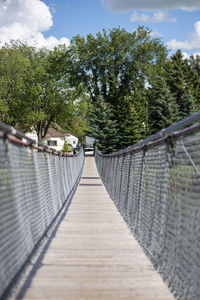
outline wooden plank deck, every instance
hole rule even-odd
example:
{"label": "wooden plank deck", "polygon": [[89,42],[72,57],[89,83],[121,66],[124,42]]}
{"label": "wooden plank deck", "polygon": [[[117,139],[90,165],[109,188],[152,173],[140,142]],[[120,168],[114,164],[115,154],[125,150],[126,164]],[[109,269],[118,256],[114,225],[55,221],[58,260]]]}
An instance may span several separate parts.
{"label": "wooden plank deck", "polygon": [[82,299],[107,299],[111,300],[124,299],[151,300],[155,299],[164,300],[174,299],[168,289],[163,282],[160,276],[155,270],[130,232],[128,228],[106,191],[98,175],[93,156],[86,158],[84,170],[80,184],[69,208],[68,212],[60,225],[58,230],[47,251],[35,275],[31,280],[30,285],[26,291],[23,299],[29,300],[34,299],[42,300],[51,299],[55,300]]}

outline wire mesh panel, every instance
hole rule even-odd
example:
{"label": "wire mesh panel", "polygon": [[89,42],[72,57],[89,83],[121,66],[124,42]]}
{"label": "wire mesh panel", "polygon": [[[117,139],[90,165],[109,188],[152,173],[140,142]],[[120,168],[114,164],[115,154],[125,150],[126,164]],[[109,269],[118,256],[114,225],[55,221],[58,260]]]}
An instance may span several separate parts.
{"label": "wire mesh panel", "polygon": [[136,152],[131,152],[131,159],[130,166],[129,171],[130,169],[129,184],[128,197],[127,210],[126,215],[127,213],[127,221],[130,225],[133,232],[137,232],[138,219],[139,215],[140,198],[141,186],[141,180],[143,169],[143,165],[144,151],[134,151]]}
{"label": "wire mesh panel", "polygon": [[[200,251],[199,253],[200,245],[200,172],[200,133],[198,132],[186,136],[182,136],[177,139],[172,148],[171,162],[169,172],[169,180],[167,200],[168,204],[168,210],[171,214],[167,214],[166,226],[167,226],[165,243],[167,268],[166,273],[169,274],[169,283],[174,286],[180,295],[180,298],[200,299]],[[176,277],[172,271],[175,270]]]}
{"label": "wire mesh panel", "polygon": [[[162,132],[155,135],[159,139],[149,138],[133,146],[115,153],[107,155],[102,155],[97,149],[95,156],[97,167],[100,175],[105,185],[113,200],[135,236],[142,246],[157,270],[161,273],[171,290],[178,299],[196,300],[200,298],[200,177],[200,124],[196,124],[185,128],[184,127],[192,124],[194,119],[191,117],[186,119],[187,123],[184,120],[166,129],[166,136]],[[110,166],[108,160],[112,162]]]}
{"label": "wire mesh panel", "polygon": [[9,139],[0,139],[0,298],[3,298],[9,286],[26,262],[35,247],[44,235],[61,210],[64,204],[68,203],[81,175],[84,159],[83,151],[81,150],[78,155],[65,157],[57,155],[44,151],[39,151],[33,147],[25,147],[17,143],[10,142]]}
{"label": "wire mesh panel", "polygon": [[141,180],[141,187],[140,202],[138,222],[138,233],[140,237],[140,241],[143,246],[148,245],[148,251],[150,255],[156,264],[161,259],[162,251],[163,227],[164,225],[166,206],[167,178],[168,174],[168,158],[167,151],[168,147],[167,143],[163,143],[154,147],[150,148],[146,151],[143,163],[143,174]]}

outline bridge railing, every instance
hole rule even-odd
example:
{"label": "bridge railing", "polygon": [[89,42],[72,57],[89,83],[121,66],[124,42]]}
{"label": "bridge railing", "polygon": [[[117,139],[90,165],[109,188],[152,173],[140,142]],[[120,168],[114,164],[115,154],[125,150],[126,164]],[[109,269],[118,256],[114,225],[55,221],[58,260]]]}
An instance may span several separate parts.
{"label": "bridge railing", "polygon": [[8,293],[11,286],[40,242],[56,219],[63,208],[69,204],[81,176],[84,160],[83,149],[76,155],[70,156],[50,148],[34,141],[12,128],[0,123],[0,299],[3,299]]}
{"label": "bridge railing", "polygon": [[98,171],[111,197],[135,236],[156,268],[161,274],[175,296],[179,299],[200,299],[200,185],[200,124],[196,122],[200,121],[200,112],[199,112],[156,134],[128,148],[112,154],[103,155],[97,150],[95,156]]}

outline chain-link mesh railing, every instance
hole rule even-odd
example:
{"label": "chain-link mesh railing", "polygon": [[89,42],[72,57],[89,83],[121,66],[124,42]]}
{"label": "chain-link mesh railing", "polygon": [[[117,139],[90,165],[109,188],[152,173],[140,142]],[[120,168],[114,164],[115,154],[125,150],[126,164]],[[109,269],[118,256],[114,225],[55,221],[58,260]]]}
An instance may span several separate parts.
{"label": "chain-link mesh railing", "polygon": [[[140,243],[158,271],[160,272],[177,299],[200,300],[200,123],[194,123],[200,119],[200,112],[174,125],[131,147],[113,154],[103,155],[97,150],[95,155],[98,171],[111,197],[135,236]],[[186,128],[189,124],[194,124]]]}
{"label": "chain-link mesh railing", "polygon": [[34,145],[34,141],[27,139],[24,135],[24,140],[20,139],[14,130],[0,124],[0,299],[3,299],[7,292],[11,283],[16,279],[16,277],[50,226],[56,219],[63,207],[69,203],[80,178],[83,166],[84,158],[82,149],[77,155],[68,156],[42,145]]}

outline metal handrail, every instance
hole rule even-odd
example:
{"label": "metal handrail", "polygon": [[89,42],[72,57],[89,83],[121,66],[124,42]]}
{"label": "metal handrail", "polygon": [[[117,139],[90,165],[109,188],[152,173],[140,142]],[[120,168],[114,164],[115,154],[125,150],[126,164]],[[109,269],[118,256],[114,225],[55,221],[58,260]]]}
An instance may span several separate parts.
{"label": "metal handrail", "polygon": [[[75,154],[71,155],[65,153],[61,151],[56,150],[50,147],[29,137],[12,126],[9,126],[1,122],[0,123],[0,132],[2,132],[2,135],[0,135],[0,138],[9,139],[10,139],[11,142],[22,144],[27,147],[33,147],[38,150],[41,151],[52,153],[59,156],[72,157],[78,155],[79,152]],[[15,137],[15,139],[10,138],[10,136]],[[22,142],[22,139],[26,140],[26,142]]]}

